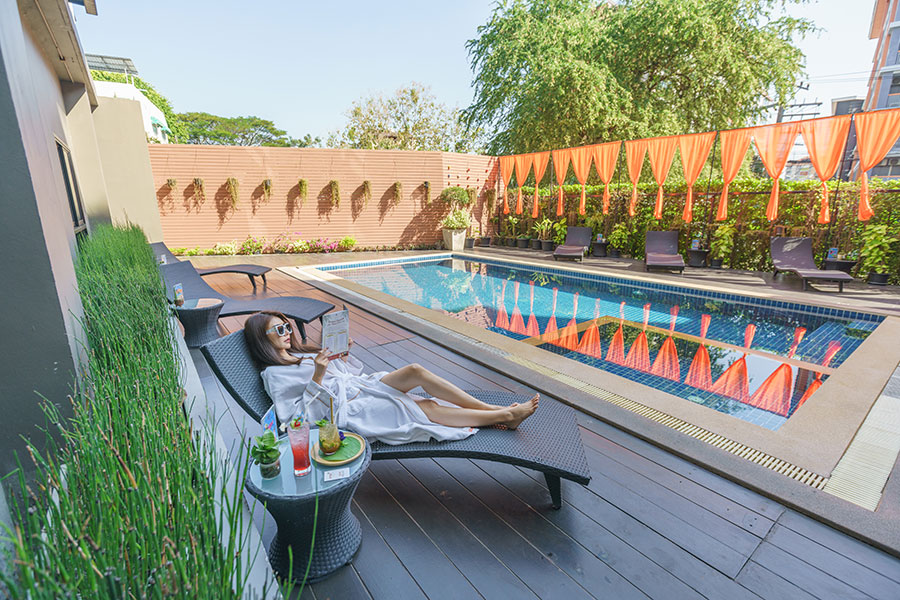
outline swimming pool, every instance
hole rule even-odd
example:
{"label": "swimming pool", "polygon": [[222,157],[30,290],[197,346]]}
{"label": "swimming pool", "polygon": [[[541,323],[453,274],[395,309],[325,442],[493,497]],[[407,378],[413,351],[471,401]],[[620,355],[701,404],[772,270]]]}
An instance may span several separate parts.
{"label": "swimming pool", "polygon": [[471,260],[443,255],[435,258],[371,262],[349,267],[338,265],[321,268],[348,280],[551,352],[775,431],[806,401],[815,402],[815,392],[884,319],[878,315],[735,295],[550,268],[527,267],[487,259]]}

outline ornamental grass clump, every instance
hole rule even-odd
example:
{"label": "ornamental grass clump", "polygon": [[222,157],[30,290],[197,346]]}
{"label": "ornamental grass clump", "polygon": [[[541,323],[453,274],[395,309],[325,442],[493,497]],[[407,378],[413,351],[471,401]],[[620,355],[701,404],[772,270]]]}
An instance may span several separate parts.
{"label": "ornamental grass clump", "polygon": [[81,245],[75,266],[82,305],[85,361],[81,387],[71,399],[73,417],[64,419],[50,401],[43,406],[55,436],[49,436],[47,450],[28,449],[36,470],[33,482],[19,472],[19,494],[11,494],[14,531],[1,532],[12,544],[16,569],[11,574],[0,569],[0,595],[34,600],[56,598],[239,598],[247,579],[247,543],[242,513],[241,485],[248,463],[243,457],[237,472],[230,471],[205,440],[215,439],[193,429],[184,412],[183,380],[166,295],[150,248],[140,228],[99,227]]}

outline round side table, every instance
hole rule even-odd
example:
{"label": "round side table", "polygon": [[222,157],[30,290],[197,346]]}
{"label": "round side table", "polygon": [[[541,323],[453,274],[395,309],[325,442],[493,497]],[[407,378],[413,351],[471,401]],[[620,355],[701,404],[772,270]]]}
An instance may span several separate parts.
{"label": "round side table", "polygon": [[224,305],[223,300],[212,298],[203,298],[199,299],[187,299],[182,306],[175,306],[176,313],[185,330],[184,340],[188,348],[196,348],[214,340],[218,338],[218,331],[217,326],[218,316]]}
{"label": "round side table", "polygon": [[853,260],[835,259],[824,259],[824,270],[838,270],[850,274],[851,270],[855,266],[857,261]]}
{"label": "round side table", "polygon": [[[277,533],[268,551],[271,566],[279,577],[302,581],[311,557],[309,553],[314,523],[316,528],[308,581],[312,582],[322,579],[349,562],[358,549],[362,538],[360,523],[350,510],[350,502],[361,478],[371,462],[371,448],[368,442],[362,455],[351,463],[337,467],[326,467],[311,459],[312,470],[306,475],[296,478],[293,473],[293,457],[289,443],[285,437],[281,457],[281,474],[272,480],[262,480],[258,464],[251,466],[245,485],[250,494],[262,502],[277,524]],[[326,481],[330,473],[340,472],[340,469],[349,469],[349,476],[335,480]],[[310,434],[310,454],[318,438],[318,429],[311,429]],[[318,495],[318,523],[314,519],[316,495]],[[288,547],[292,550],[293,565],[289,557]]]}
{"label": "round side table", "polygon": [[706,267],[709,250],[703,249],[688,249],[688,266],[693,267]]}

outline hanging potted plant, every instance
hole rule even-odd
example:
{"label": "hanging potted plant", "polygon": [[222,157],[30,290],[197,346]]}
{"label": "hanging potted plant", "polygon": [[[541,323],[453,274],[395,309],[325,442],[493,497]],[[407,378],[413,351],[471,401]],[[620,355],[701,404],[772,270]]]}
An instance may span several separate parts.
{"label": "hanging potted plant", "polygon": [[550,239],[550,235],[554,221],[548,218],[544,218],[544,219],[535,223],[534,228],[535,233],[539,241],[540,249],[546,251],[552,251],[552,242]]}
{"label": "hanging potted plant", "polygon": [[887,225],[883,224],[869,225],[861,233],[862,245],[860,252],[860,274],[867,273],[867,282],[871,285],[887,285],[889,276],[890,263],[893,244],[898,240],[897,236],[891,233]]}
{"label": "hanging potted plant", "polygon": [[261,436],[255,437],[255,443],[251,449],[250,454],[255,464],[259,465],[260,469],[260,473],[263,479],[271,479],[277,477],[280,473],[280,456],[281,452],[278,440],[273,431],[268,431]]}
{"label": "hanging potted plant", "polygon": [[732,254],[736,232],[735,226],[731,224],[726,224],[718,227],[713,234],[710,246],[711,259],[710,264],[710,268],[722,268],[724,259]]}
{"label": "hanging potted plant", "polygon": [[608,255],[612,258],[619,258],[623,249],[627,247],[629,235],[628,234],[628,227],[626,223],[620,222],[615,225],[609,235],[608,248]]}
{"label": "hanging potted plant", "polygon": [[470,218],[467,212],[461,209],[455,209],[446,217],[441,222],[444,246],[444,248],[453,251],[458,251],[463,249],[465,241],[466,231],[470,225]]}

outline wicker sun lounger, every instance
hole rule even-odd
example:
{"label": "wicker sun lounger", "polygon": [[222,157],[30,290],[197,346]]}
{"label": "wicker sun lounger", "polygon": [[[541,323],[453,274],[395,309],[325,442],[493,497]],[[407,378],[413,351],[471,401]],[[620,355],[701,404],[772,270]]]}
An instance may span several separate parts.
{"label": "wicker sun lounger", "polygon": [[[542,398],[538,411],[514,431],[503,431],[491,428],[484,428],[474,435],[459,441],[415,443],[393,446],[377,442],[372,443],[373,459],[389,459],[429,457],[460,457],[487,460],[516,465],[544,473],[554,509],[561,506],[560,477],[586,485],[591,479],[573,409],[549,398]],[[201,351],[218,378],[242,408],[258,422],[273,403],[264,389],[260,374],[260,368],[251,357],[242,330],[201,346]],[[470,394],[486,402],[497,405],[507,405],[528,400],[526,396],[504,392],[469,390]]]}
{"label": "wicker sun lounger", "polygon": [[214,298],[222,300],[224,304],[218,318],[249,314],[265,310],[276,311],[296,320],[302,339],[306,340],[305,324],[317,319],[334,308],[333,304],[314,299],[292,296],[284,296],[245,300],[237,300],[219,293],[205,282],[190,262],[176,262],[172,264],[160,265],[159,269],[170,295],[174,285],[180,283],[183,289],[185,299]]}
{"label": "wicker sun lounger", "polygon": [[583,258],[589,247],[591,242],[592,228],[588,227],[569,227],[567,230],[566,240],[564,244],[557,246],[553,256],[555,260],[562,258],[573,258],[583,262]]}
{"label": "wicker sun lounger", "polygon": [[853,277],[843,271],[822,270],[817,268],[813,258],[811,238],[807,237],[771,237],[770,242],[771,257],[774,265],[774,272],[776,276],[780,272],[788,272],[793,273],[802,278],[803,290],[807,289],[809,280],[838,282],[839,292],[843,291],[844,282],[853,281]]}
{"label": "wicker sun lounger", "polygon": [[649,271],[652,268],[674,269],[683,272],[685,265],[683,258],[678,251],[679,231],[647,231],[645,245],[645,269]]}
{"label": "wicker sun lounger", "polygon": [[[271,267],[251,264],[237,264],[218,267],[196,269],[198,274],[202,276],[221,273],[235,273],[247,275],[254,289],[256,289],[256,276],[261,278],[265,287],[267,285],[266,274],[271,271]],[[179,258],[173,254],[163,242],[151,243],[151,247],[155,256],[165,255],[166,259],[166,264],[181,262]]]}

